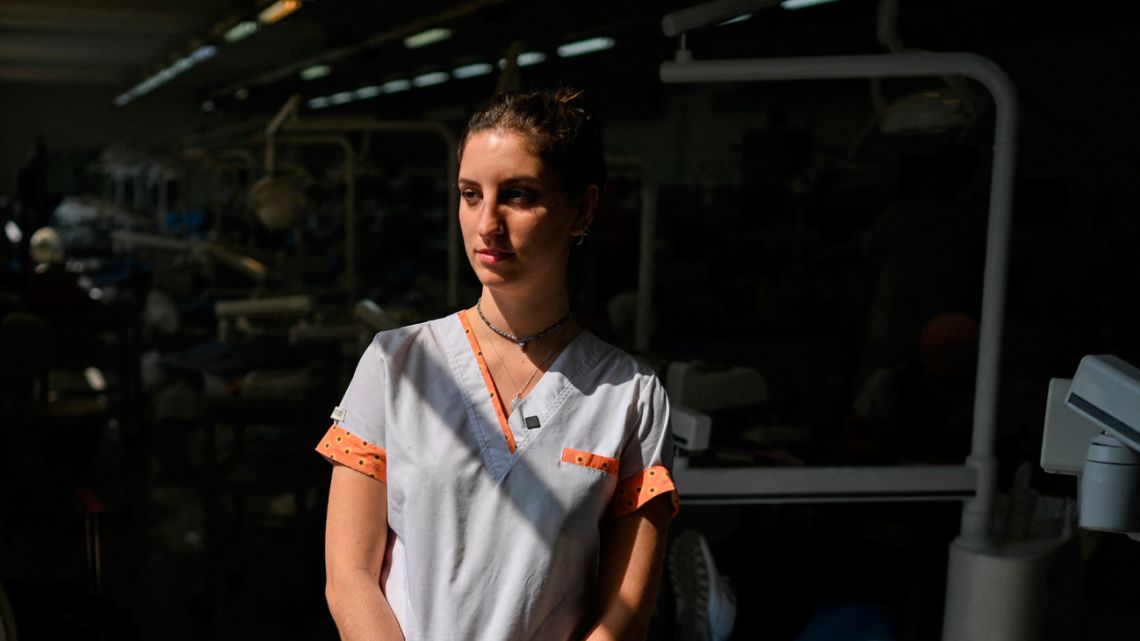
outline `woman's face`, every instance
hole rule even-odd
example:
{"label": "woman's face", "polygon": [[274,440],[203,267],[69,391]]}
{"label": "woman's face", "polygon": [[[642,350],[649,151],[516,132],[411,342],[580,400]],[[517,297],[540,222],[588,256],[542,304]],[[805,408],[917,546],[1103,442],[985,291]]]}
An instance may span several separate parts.
{"label": "woman's face", "polygon": [[467,256],[479,280],[485,287],[519,295],[537,294],[546,295],[565,287],[567,261],[572,244],[592,215],[592,206],[587,195],[572,198],[563,192],[559,176],[530,149],[525,138],[514,132],[494,128],[469,135],[461,157],[458,186],[460,191],[459,218]]}

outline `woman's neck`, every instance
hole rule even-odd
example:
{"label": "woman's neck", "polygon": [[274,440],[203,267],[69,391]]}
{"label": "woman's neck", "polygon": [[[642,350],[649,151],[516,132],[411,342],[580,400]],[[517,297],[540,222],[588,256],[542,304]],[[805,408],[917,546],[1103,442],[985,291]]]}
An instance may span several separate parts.
{"label": "woman's neck", "polygon": [[529,336],[539,333],[566,317],[570,309],[569,295],[565,289],[543,296],[512,297],[501,292],[495,293],[484,287],[480,305],[483,313],[490,322],[510,333],[520,337]]}

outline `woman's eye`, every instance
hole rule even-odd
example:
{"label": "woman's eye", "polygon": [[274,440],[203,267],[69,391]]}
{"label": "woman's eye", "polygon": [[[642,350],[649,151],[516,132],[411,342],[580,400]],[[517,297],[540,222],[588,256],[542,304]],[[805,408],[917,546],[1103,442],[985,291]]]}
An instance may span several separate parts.
{"label": "woman's eye", "polygon": [[504,199],[513,202],[530,202],[533,198],[533,194],[529,190],[523,189],[508,189],[503,192]]}
{"label": "woman's eye", "polygon": [[462,198],[469,203],[477,202],[479,195],[475,190],[469,189],[463,189],[459,192]]}

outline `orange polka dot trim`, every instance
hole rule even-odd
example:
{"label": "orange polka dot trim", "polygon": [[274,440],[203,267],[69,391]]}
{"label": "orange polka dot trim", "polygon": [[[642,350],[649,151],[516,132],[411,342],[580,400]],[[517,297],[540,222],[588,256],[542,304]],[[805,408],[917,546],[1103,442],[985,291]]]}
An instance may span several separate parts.
{"label": "orange polka dot trim", "polygon": [[672,506],[670,518],[676,516],[680,508],[680,500],[674,483],[667,468],[660,466],[654,466],[619,481],[606,516],[612,518],[624,516],[634,512],[656,497],[669,493]]}
{"label": "orange polka dot trim", "polygon": [[617,475],[619,465],[616,459],[611,458],[588,452],[565,448],[562,452],[562,462],[580,465],[592,468],[610,474]]}
{"label": "orange polka dot trim", "polygon": [[329,429],[318,444],[315,450],[333,462],[339,463],[377,480],[386,482],[387,463],[385,450],[350,433],[335,423]]}
{"label": "orange polka dot trim", "polygon": [[499,394],[490,371],[474,333],[467,319],[465,311],[460,311],[458,316],[468,339],[484,381],[510,452],[514,453],[516,449],[516,442],[507,420],[508,415],[503,404],[501,395]]}

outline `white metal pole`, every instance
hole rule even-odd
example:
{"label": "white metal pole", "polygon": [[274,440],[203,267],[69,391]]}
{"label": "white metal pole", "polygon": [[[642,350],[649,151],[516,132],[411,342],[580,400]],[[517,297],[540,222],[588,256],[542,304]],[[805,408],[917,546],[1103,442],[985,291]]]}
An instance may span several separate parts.
{"label": "white metal pole", "polygon": [[1018,116],[1018,100],[1014,84],[999,66],[984,57],[968,53],[897,53],[848,56],[664,62],[659,71],[664,83],[762,82],[777,81],[938,76],[964,76],[977,80],[992,94],[996,110],[996,118],[987,243],[986,250],[971,454],[966,462],[978,471],[977,496],[966,503],[963,512],[960,542],[968,546],[982,548],[989,545],[996,488],[997,464],[994,452],[1010,230]]}

